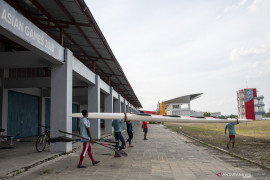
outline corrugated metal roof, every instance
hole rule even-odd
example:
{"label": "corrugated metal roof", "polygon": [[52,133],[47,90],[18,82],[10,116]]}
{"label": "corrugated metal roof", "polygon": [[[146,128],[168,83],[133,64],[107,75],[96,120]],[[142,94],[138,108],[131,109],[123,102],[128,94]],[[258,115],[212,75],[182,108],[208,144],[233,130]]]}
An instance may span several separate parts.
{"label": "corrugated metal roof", "polygon": [[142,107],[137,97],[127,79],[120,65],[114,55],[101,31],[87,6],[83,0],[6,0],[7,2],[16,7],[15,8],[22,13],[34,23],[45,31],[49,35],[59,42],[60,42],[60,32],[63,28],[64,38],[64,46],[70,49],[76,57],[92,70],[95,66],[95,73],[100,75],[103,80],[111,85],[116,90],[134,106],[137,107]]}

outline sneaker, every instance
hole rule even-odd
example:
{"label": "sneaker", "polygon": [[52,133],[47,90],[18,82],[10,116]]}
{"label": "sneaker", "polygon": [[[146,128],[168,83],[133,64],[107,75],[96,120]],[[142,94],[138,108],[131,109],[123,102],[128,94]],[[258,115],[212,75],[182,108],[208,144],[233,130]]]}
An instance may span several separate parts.
{"label": "sneaker", "polygon": [[121,149],[126,149],[126,146],[122,146],[118,149],[123,150]]}
{"label": "sneaker", "polygon": [[94,166],[100,162],[101,161],[95,161],[92,163],[93,165]]}
{"label": "sneaker", "polygon": [[227,148],[229,149],[229,144],[227,144]]}
{"label": "sneaker", "polygon": [[135,147],[133,145],[129,145],[129,147]]}
{"label": "sneaker", "polygon": [[149,140],[146,138],[144,138],[144,140]]}
{"label": "sneaker", "polygon": [[115,154],[114,156],[115,158],[120,157],[122,157],[118,154]]}
{"label": "sneaker", "polygon": [[77,165],[77,168],[86,168],[86,166],[81,165]]}

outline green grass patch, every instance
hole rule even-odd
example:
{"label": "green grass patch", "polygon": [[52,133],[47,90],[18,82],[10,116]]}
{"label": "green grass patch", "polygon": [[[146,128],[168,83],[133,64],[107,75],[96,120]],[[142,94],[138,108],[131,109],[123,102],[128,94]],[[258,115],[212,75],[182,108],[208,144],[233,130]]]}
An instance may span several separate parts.
{"label": "green grass patch", "polygon": [[[243,156],[257,162],[270,167],[270,121],[255,121],[248,123],[241,123],[235,126],[236,132],[236,143],[234,149],[228,149],[232,152],[241,156]],[[165,123],[164,125],[172,130],[177,132],[181,132],[196,138],[206,143],[214,145],[227,150],[226,145],[228,141],[228,130],[226,136],[224,132],[226,123],[206,124],[207,123],[201,124],[197,124],[193,123],[189,124]]]}

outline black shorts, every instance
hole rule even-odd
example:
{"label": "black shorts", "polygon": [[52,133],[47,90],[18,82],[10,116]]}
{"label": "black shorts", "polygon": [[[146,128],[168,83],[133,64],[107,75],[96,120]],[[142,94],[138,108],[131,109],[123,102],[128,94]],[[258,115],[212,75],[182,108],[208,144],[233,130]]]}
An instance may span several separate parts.
{"label": "black shorts", "polygon": [[133,132],[128,132],[129,139],[133,139]]}
{"label": "black shorts", "polygon": [[148,132],[148,128],[143,128],[143,132],[146,133]]}

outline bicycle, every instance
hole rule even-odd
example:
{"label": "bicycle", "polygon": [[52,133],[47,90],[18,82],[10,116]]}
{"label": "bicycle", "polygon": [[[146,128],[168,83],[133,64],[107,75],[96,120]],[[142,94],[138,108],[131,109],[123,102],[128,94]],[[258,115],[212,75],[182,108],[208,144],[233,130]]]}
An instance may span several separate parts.
{"label": "bicycle", "polygon": [[49,146],[50,144],[50,138],[49,129],[48,129],[49,127],[41,125],[38,126],[46,128],[45,129],[45,131],[37,138],[36,143],[36,148],[37,152],[41,152],[44,151],[45,148],[48,141]]}

